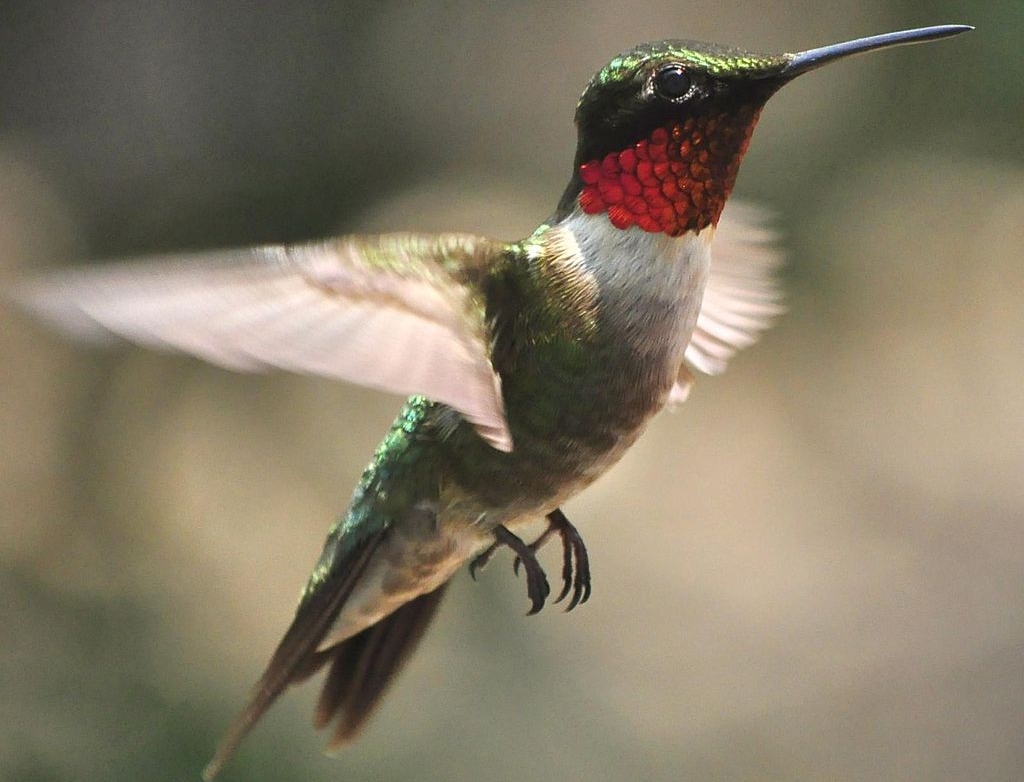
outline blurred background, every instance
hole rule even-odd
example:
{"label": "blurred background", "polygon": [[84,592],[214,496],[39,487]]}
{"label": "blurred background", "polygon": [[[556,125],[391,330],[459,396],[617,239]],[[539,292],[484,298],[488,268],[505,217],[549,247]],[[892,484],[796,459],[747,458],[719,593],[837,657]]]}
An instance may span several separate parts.
{"label": "blurred background", "polygon": [[[0,272],[5,280],[46,267],[140,254],[305,239],[354,230],[455,229],[519,238],[550,212],[570,172],[575,99],[596,68],[637,41],[680,36],[782,52],[928,23],[974,23],[978,30],[961,38],[849,60],[795,82],[768,105],[735,192],[774,211],[786,250],[789,314],[720,379],[701,379],[682,410],[660,416],[622,464],[565,508],[587,539],[596,583],[592,601],[567,617],[555,607],[527,620],[525,587],[502,554],[475,584],[460,573],[434,627],[361,741],[333,760],[309,725],[315,686],[289,692],[222,775],[224,780],[1018,780],[1024,767],[1024,149],[1024,5],[1015,0],[968,4],[935,0],[539,2],[216,2],[152,0],[42,3],[6,0],[0,28]],[[195,780],[284,630],[325,534],[401,400],[309,378],[236,376],[191,360],[130,349],[94,352],[71,345],[5,306],[0,326],[0,780]]]}

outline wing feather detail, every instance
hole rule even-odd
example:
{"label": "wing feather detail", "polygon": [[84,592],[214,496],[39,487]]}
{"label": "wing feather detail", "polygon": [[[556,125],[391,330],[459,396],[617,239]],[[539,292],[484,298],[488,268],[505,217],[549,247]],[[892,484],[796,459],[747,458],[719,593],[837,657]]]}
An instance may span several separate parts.
{"label": "wing feather detail", "polygon": [[505,419],[499,377],[490,363],[490,338],[480,283],[503,257],[504,244],[466,234],[353,236],[297,246],[271,246],[59,272],[22,284],[15,295],[54,326],[86,340],[101,341],[112,334],[152,348],[184,352],[235,371],[256,372],[277,369],[344,380],[400,394],[419,394],[454,407],[497,449],[511,451],[512,443]]}
{"label": "wing feather detail", "polygon": [[776,276],[781,260],[774,233],[766,227],[766,217],[752,206],[732,204],[726,209],[716,232],[712,247],[712,259],[709,276],[696,325],[685,354],[679,378],[670,395],[670,402],[678,402],[685,398],[693,379],[688,367],[710,375],[722,374],[728,362],[737,351],[754,344],[784,309],[781,303],[782,295]]}

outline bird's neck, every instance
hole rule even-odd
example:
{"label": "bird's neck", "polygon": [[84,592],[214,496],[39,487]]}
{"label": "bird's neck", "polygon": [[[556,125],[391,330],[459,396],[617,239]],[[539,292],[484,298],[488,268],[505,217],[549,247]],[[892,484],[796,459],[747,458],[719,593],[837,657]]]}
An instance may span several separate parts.
{"label": "bird's neck", "polygon": [[590,214],[578,207],[563,218],[553,223],[550,230],[564,250],[560,263],[580,271],[580,278],[590,279],[601,322],[615,324],[615,329],[628,341],[634,333],[641,341],[664,339],[673,345],[673,352],[682,350],[695,324],[707,279],[710,262],[710,243],[714,234],[714,226],[673,236],[663,232],[648,232],[636,225],[618,229],[603,213]]}
{"label": "bird's neck", "polygon": [[744,104],[685,119],[667,120],[635,143],[589,159],[578,153],[577,167],[559,206],[560,213],[567,214],[577,207],[588,214],[603,215],[614,227],[624,230],[635,226],[644,231],[678,237],[716,225],[725,203],[732,191],[741,162],[760,114],[760,104]]}

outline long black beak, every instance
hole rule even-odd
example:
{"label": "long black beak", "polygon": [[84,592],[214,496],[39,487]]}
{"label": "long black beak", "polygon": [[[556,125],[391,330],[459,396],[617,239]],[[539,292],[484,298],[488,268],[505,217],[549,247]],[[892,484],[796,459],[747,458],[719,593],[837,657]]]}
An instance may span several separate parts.
{"label": "long black beak", "polygon": [[889,47],[929,41],[956,35],[975,28],[965,25],[942,25],[896,32],[867,37],[808,50],[794,55],[792,61],[778,74],[784,78],[791,78],[841,58]]}

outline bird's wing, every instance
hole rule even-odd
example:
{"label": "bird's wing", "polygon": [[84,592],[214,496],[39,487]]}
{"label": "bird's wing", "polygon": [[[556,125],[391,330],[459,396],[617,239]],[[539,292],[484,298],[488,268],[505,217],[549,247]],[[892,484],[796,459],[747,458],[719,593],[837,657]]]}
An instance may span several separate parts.
{"label": "bird's wing", "polygon": [[147,346],[184,352],[237,371],[263,371],[274,368],[335,378],[405,395],[418,393],[456,409],[496,448],[507,451],[513,446],[505,418],[499,377],[490,363],[490,339],[480,282],[503,256],[505,244],[461,234],[434,235],[394,234],[374,236],[355,236],[295,246],[273,246],[59,272],[23,283],[14,295],[49,322],[79,337],[96,339],[112,333]]}
{"label": "bird's wing", "polygon": [[685,354],[678,379],[671,392],[669,403],[677,403],[685,400],[693,381],[691,368],[713,376],[725,371],[728,361],[738,350],[752,345],[784,309],[781,303],[782,294],[775,274],[781,262],[781,254],[775,244],[775,235],[766,226],[764,216],[749,205],[732,205],[725,210],[715,235],[709,276],[696,325]]}

